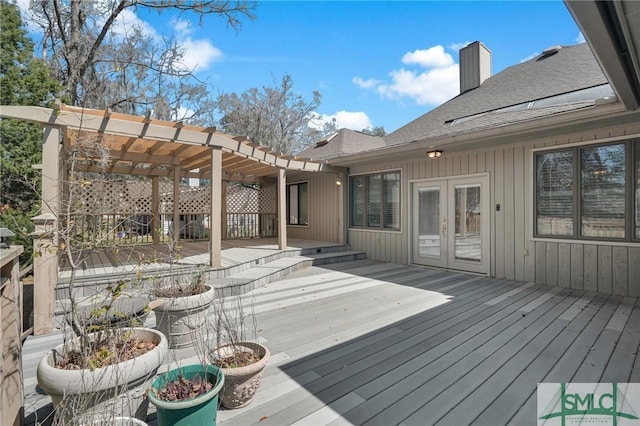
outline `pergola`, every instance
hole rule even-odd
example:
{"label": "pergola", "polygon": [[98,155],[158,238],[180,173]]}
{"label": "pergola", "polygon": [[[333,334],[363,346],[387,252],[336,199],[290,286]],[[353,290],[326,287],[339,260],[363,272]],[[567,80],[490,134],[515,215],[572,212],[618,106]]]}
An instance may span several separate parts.
{"label": "pergola", "polygon": [[[306,159],[300,159],[275,153],[242,137],[231,137],[212,128],[199,127],[186,124],[118,113],[108,110],[96,110],[69,106],[59,103],[53,108],[26,106],[1,106],[0,117],[37,122],[44,127],[42,178],[43,215],[55,217],[59,206],[61,182],[65,175],[64,145],[73,146],[81,138],[95,136],[108,151],[108,163],[99,166],[89,159],[75,166],[78,171],[92,172],[96,171],[129,175],[142,175],[151,177],[154,196],[153,204],[158,205],[158,181],[160,177],[173,177],[174,198],[173,220],[174,232],[178,237],[179,217],[177,204],[180,179],[186,177],[207,178],[211,181],[210,230],[210,266],[221,267],[221,248],[224,199],[224,183],[229,181],[258,182],[267,178],[277,178],[277,231],[280,250],[286,248],[286,171],[305,171],[310,172],[331,171],[329,166]],[[157,234],[153,241],[157,243]],[[157,223],[152,227],[157,229]]]}

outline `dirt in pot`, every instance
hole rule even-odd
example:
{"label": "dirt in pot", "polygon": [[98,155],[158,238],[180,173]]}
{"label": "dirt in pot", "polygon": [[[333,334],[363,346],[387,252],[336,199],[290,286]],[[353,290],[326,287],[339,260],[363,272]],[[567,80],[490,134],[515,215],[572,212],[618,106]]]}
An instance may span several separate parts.
{"label": "dirt in pot", "polygon": [[130,336],[117,336],[109,335],[92,342],[89,349],[85,351],[78,349],[67,349],[64,354],[57,354],[55,364],[56,368],[68,370],[91,369],[99,368],[129,360],[142,355],[154,349],[158,345],[155,341],[148,339],[142,339]]}
{"label": "dirt in pot", "polygon": [[247,366],[255,363],[261,360],[261,356],[253,352],[238,351],[232,355],[225,357],[217,358],[213,360],[213,364],[220,368],[235,368]]}
{"label": "dirt in pot", "polygon": [[186,379],[184,376],[180,375],[177,380],[172,381],[166,384],[160,391],[154,390],[158,398],[165,401],[179,401],[194,398],[203,395],[212,389],[216,384],[210,382],[198,375],[195,376],[190,379]]}

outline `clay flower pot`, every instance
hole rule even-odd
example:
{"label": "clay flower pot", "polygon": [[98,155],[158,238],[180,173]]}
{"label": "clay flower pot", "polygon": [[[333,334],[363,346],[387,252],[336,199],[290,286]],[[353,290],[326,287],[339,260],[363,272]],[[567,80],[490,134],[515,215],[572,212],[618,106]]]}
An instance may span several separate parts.
{"label": "clay flower pot", "polygon": [[159,297],[149,305],[156,315],[156,328],[168,337],[169,348],[174,349],[180,349],[193,346],[204,337],[206,321],[211,306],[215,297],[215,289],[211,286],[207,286],[207,291],[196,295],[179,297]]}
{"label": "clay flower pot", "polygon": [[269,361],[270,355],[268,348],[257,343],[249,342],[237,342],[239,343],[223,345],[210,352],[209,357],[210,362],[215,365],[215,360],[227,357],[232,355],[237,350],[256,353],[261,358],[258,362],[245,366],[230,368],[220,367],[225,376],[225,384],[220,395],[220,399],[224,407],[230,409],[243,407],[250,404],[261,383],[263,375],[263,371]]}

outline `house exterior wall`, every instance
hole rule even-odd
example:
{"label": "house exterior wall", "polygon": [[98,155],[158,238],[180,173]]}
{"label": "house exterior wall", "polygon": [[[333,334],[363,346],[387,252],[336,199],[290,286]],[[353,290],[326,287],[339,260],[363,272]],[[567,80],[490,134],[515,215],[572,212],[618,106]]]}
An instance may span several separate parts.
{"label": "house exterior wall", "polygon": [[[640,244],[533,238],[533,149],[579,143],[587,144],[607,141],[617,137],[640,134],[640,124],[609,127],[523,143],[515,143],[487,149],[448,153],[445,147],[441,160],[428,160],[425,155],[414,155],[410,158],[350,167],[350,175],[385,170],[400,170],[402,183],[401,216],[401,231],[349,229],[348,240],[354,250],[366,251],[369,259],[407,264],[411,262],[410,243],[411,224],[410,211],[410,181],[442,177],[451,177],[479,173],[488,173],[490,180],[490,241],[491,277],[528,281],[568,288],[582,289],[610,294],[640,296]],[[496,211],[496,204],[500,204],[500,211]]]}
{"label": "house exterior wall", "polygon": [[309,182],[309,226],[287,225],[287,235],[291,238],[332,242],[342,244],[343,236],[342,192],[345,187],[346,183],[340,186],[336,184],[337,174],[329,173],[296,173],[287,175],[287,184]]}

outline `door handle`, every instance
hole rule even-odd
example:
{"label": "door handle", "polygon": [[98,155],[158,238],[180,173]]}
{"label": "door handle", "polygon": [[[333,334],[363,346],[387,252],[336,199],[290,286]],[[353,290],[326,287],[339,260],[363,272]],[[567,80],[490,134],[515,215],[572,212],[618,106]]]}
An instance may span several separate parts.
{"label": "door handle", "polygon": [[447,227],[446,222],[446,218],[443,218],[442,231],[442,238],[446,238],[446,231]]}

